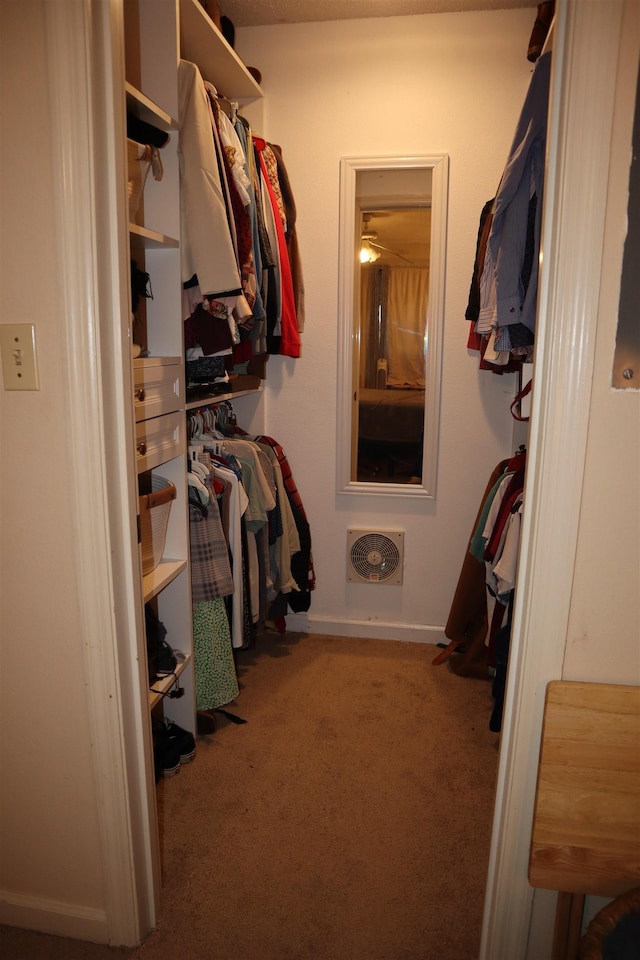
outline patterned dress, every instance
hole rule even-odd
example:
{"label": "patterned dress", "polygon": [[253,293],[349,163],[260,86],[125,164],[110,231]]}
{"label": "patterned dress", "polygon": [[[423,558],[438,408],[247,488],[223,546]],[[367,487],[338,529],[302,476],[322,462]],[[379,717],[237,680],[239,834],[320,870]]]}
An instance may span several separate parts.
{"label": "patterned dress", "polygon": [[201,603],[196,606],[193,617],[196,700],[196,710],[212,710],[229,703],[238,696],[239,691],[224,598]]}
{"label": "patterned dress", "polygon": [[197,710],[211,710],[228,703],[236,698],[239,693],[229,625],[224,598],[234,592],[228,549],[214,487],[210,479],[205,479],[205,484],[210,494],[210,502],[205,509],[190,497],[190,541],[193,612],[194,652],[196,703]]}

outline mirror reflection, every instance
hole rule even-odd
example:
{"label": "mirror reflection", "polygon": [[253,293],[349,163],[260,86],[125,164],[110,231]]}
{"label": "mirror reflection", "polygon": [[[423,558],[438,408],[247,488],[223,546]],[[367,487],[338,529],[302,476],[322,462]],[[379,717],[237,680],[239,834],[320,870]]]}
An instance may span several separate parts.
{"label": "mirror reflection", "polygon": [[425,343],[429,280],[429,260],[431,211],[426,198],[420,205],[408,200],[406,205],[382,206],[360,206],[360,298],[358,339],[360,347],[357,394],[357,454],[353,479],[364,482],[420,484],[422,478],[425,390]]}
{"label": "mirror reflection", "polygon": [[342,158],[340,190],[340,263],[339,282],[340,328],[337,460],[337,479],[339,493],[383,497],[436,497],[440,398],[441,344],[444,319],[444,291],[449,158],[446,154],[420,155]]}

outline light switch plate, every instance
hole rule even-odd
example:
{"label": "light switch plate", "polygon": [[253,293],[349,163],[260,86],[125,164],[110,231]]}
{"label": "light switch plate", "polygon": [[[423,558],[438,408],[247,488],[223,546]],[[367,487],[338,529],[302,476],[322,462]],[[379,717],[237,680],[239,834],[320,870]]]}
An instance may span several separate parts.
{"label": "light switch plate", "polygon": [[39,382],[36,355],[35,332],[35,325],[27,323],[0,324],[0,346],[2,358],[3,381],[5,390],[39,390]]}

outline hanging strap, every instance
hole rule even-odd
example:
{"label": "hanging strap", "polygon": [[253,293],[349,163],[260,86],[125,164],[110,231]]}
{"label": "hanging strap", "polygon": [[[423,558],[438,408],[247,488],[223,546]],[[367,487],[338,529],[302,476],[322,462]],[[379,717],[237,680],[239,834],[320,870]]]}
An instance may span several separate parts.
{"label": "hanging strap", "polygon": [[531,392],[532,386],[532,378],[516,395],[510,407],[511,413],[514,419],[518,421],[525,422],[529,421],[529,417],[521,416],[520,407],[521,400]]}

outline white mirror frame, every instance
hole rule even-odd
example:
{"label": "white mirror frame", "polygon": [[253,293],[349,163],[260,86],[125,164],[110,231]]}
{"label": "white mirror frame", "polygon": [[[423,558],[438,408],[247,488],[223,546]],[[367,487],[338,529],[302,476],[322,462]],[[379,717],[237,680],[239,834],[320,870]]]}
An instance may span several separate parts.
{"label": "white mirror frame", "polygon": [[[338,299],[339,318],[337,424],[337,493],[390,497],[417,497],[436,499],[436,490],[440,411],[442,338],[443,334],[449,158],[446,154],[400,157],[343,157],[340,166],[340,217]],[[422,480],[421,484],[407,484],[356,482],[351,479],[352,441],[353,373],[359,350],[359,324],[354,323],[356,265],[358,250],[356,240],[360,226],[356,208],[356,190],[357,174],[363,171],[429,169],[432,173],[432,213],[429,292],[425,340],[425,413]]]}

